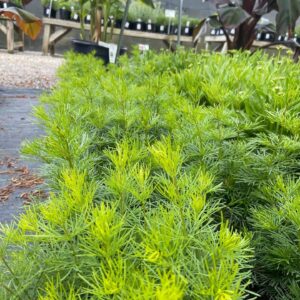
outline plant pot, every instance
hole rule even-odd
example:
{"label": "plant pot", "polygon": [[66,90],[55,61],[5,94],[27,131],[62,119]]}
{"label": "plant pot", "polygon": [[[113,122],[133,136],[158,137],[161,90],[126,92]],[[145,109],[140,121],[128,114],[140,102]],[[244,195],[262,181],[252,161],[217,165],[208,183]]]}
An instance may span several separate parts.
{"label": "plant pot", "polygon": [[59,11],[60,19],[65,20],[71,20],[71,11],[70,11],[66,9],[63,8],[59,9]]}
{"label": "plant pot", "polygon": [[146,24],[143,22],[138,21],[136,22],[131,22],[130,25],[130,29],[138,31],[144,31],[146,27]]}
{"label": "plant pot", "polygon": [[114,26],[115,28],[119,28],[120,30],[122,23],[122,19],[117,19],[115,22]]}
{"label": "plant pot", "polygon": [[148,32],[156,32],[156,24],[151,23],[147,23],[146,26],[145,31]]}
{"label": "plant pot", "polygon": [[168,26],[166,25],[160,24],[156,24],[156,33],[166,34],[167,32]]}
{"label": "plant pot", "polygon": [[101,46],[96,43],[88,41],[79,40],[73,39],[75,40],[72,40],[74,52],[82,54],[89,54],[93,52],[95,57],[100,58],[104,61],[104,64],[108,64],[109,62],[109,49],[105,47]]}
{"label": "plant pot", "polygon": [[130,29],[131,25],[130,26],[131,22],[127,21],[126,21],[125,25],[125,29]]}
{"label": "plant pot", "polygon": [[91,22],[91,15],[87,15],[84,19],[84,23],[86,24],[90,24]]}
{"label": "plant pot", "polygon": [[186,36],[192,36],[193,32],[193,28],[191,27],[182,27],[181,31],[181,35]]}
{"label": "plant pot", "polygon": [[75,13],[72,18],[72,20],[76,22],[80,22],[80,18],[78,14],[76,13]]}
{"label": "plant pot", "polygon": [[170,34],[177,35],[178,33],[178,26],[176,25],[171,25]]}
{"label": "plant pot", "polygon": [[[52,7],[50,12],[50,8],[47,6],[48,7],[44,7],[43,10],[43,14],[45,17],[56,18],[56,9],[55,11]],[[50,17],[49,15],[50,13]]]}

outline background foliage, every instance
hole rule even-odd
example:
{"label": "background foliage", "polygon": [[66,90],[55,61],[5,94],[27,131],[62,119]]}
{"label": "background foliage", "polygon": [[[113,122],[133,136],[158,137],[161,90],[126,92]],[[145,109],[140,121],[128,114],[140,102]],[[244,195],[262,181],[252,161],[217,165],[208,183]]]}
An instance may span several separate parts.
{"label": "background foliage", "polygon": [[60,69],[60,85],[49,95],[45,95],[35,113],[45,131],[45,136],[23,146],[23,152],[45,162],[44,173],[53,191],[46,203],[33,205],[21,217],[16,227],[2,226],[0,264],[1,299],[220,299],[251,299],[258,293],[269,299],[297,299],[300,293],[299,238],[300,227],[299,140],[299,66],[281,56],[270,58],[260,53],[252,55],[241,53],[231,56],[216,54],[197,54],[182,51],[175,54],[164,52],[159,55],[150,53],[145,56],[135,55],[132,59],[123,58],[119,66],[110,65],[108,70],[92,56],[83,57],[69,54],[67,63]]}

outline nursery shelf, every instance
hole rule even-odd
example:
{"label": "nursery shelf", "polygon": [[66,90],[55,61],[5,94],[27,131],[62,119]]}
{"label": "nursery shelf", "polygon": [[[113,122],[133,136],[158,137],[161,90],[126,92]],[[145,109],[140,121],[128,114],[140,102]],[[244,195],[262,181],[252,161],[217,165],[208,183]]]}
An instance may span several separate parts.
{"label": "nursery shelf", "polygon": [[[50,52],[53,56],[55,52],[55,44],[60,40],[68,33],[73,29],[80,29],[80,23],[72,21],[63,20],[50,18],[43,18],[44,29],[43,42],[43,54],[46,55]],[[128,30],[124,30],[124,36],[157,40],[162,40],[170,42],[177,40],[177,35],[171,35],[140,31]],[[181,42],[192,43],[192,37],[188,36],[181,36]],[[119,35],[121,30],[117,28],[113,28],[113,35]],[[85,24],[84,26],[85,30],[90,30],[90,24]],[[55,28],[59,26],[59,29]]]}

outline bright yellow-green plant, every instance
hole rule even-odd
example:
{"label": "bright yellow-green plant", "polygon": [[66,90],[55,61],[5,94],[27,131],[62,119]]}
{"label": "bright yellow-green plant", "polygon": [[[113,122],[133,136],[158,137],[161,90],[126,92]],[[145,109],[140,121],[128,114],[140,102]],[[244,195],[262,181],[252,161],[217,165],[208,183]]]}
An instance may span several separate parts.
{"label": "bright yellow-green plant", "polygon": [[254,299],[258,293],[270,299],[297,299],[299,295],[299,213],[299,121],[300,75],[299,66],[284,57],[268,57],[262,54],[237,53],[233,56],[180,51],[175,54],[167,52],[122,58],[120,64],[106,68],[92,56],[85,57],[69,54],[66,63],[59,72],[60,82],[50,95],[45,95],[35,113],[45,131],[45,136],[24,144],[23,152],[44,162],[43,171],[51,192],[47,202],[30,206],[14,226],[2,226],[0,268],[0,299],[227,299]]}

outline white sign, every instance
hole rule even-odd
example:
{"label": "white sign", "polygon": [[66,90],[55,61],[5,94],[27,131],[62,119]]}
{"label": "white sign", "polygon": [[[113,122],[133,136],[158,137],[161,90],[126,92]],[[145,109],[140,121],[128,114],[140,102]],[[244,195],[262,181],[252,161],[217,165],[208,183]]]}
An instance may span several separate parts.
{"label": "white sign", "polygon": [[114,63],[116,62],[117,46],[116,44],[108,43],[99,41],[98,44],[99,45],[103,47],[108,48],[109,52],[109,61],[110,63]]}
{"label": "white sign", "polygon": [[168,18],[175,18],[176,14],[176,11],[174,10],[166,9],[165,12],[165,16]]}

